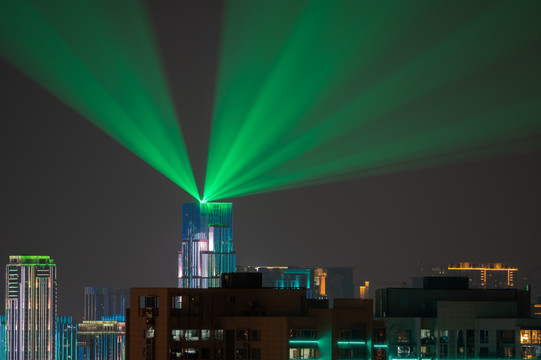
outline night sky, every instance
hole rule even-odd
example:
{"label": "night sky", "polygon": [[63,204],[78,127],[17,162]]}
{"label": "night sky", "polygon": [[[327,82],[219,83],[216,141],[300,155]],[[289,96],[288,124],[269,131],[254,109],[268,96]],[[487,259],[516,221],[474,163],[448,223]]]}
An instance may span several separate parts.
{"label": "night sky", "polygon": [[[468,163],[243,197],[234,199],[234,243],[238,265],[278,265],[354,267],[357,282],[368,280],[377,287],[398,286],[419,274],[420,265],[444,265],[453,261],[506,262],[519,266],[521,278],[527,276],[535,294],[541,296],[541,266],[538,261],[541,245],[541,152],[530,152]],[[181,230],[181,203],[193,200],[189,195],[8,63],[0,62],[1,96],[0,116],[2,127],[0,134],[2,169],[0,193],[0,259],[7,263],[9,255],[22,254],[51,255],[58,266],[59,314],[82,317],[83,286],[148,287],[174,287]],[[207,1],[152,1],[150,8],[160,50],[198,185],[203,183],[218,57],[222,3]],[[528,63],[537,64],[531,71],[540,72],[541,54],[538,47],[523,55],[539,59]]]}

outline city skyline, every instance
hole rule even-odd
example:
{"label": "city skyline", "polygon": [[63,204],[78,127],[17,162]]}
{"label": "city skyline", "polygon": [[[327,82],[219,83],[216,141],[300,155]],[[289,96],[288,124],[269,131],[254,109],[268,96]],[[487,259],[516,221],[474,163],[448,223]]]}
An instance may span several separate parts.
{"label": "city skyline", "polygon": [[[541,227],[540,152],[530,152],[442,167],[431,168],[231,199],[235,207],[235,247],[238,265],[281,265],[354,267],[361,281],[369,280],[372,287],[385,287],[386,283],[399,284],[417,274],[417,263],[442,264],[458,261],[516,263],[521,274],[539,265],[532,255],[540,249]],[[164,286],[175,287],[177,280],[177,256],[181,240],[181,203],[193,201],[190,196],[9,64],[0,60],[0,75],[3,80],[1,116],[6,126],[0,135],[5,162],[0,193],[2,218],[0,233],[2,244],[0,255],[6,263],[9,255],[22,254],[51,255],[58,267],[59,297],[59,315],[82,314],[84,286],[109,287]],[[204,178],[219,46],[222,4],[187,2],[172,4],[158,1],[149,5],[158,43],[197,182],[201,184]],[[510,59],[511,66],[531,66],[532,78],[538,79],[540,69],[531,65],[541,63],[541,49],[534,43]],[[507,68],[501,63],[490,74]]]}

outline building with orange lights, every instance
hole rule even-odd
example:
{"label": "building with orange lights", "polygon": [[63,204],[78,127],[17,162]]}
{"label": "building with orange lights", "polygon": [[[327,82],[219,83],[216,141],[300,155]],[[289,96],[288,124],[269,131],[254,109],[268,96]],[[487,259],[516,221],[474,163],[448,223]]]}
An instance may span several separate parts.
{"label": "building with orange lights", "polygon": [[513,288],[517,288],[517,278],[516,274],[519,268],[508,264],[500,263],[484,263],[459,262],[448,265],[448,274],[452,276],[467,276],[470,280],[470,287],[475,288],[498,289]]}

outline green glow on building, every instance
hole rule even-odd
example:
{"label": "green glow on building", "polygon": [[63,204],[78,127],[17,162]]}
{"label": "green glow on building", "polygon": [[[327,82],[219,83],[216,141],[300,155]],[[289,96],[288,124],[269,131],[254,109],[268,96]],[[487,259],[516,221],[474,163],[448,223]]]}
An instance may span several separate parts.
{"label": "green glow on building", "polygon": [[318,340],[289,340],[289,344],[292,345],[311,345],[318,344]]}
{"label": "green glow on building", "polygon": [[540,72],[530,72],[540,60],[529,51],[540,39],[538,24],[541,2],[514,3],[498,1],[489,4],[405,2],[393,3],[310,1],[281,2],[273,1],[238,2],[228,1],[225,8],[218,76],[204,194],[209,201],[270,191],[487,158],[510,153],[539,149],[541,97],[539,90]]}
{"label": "green glow on building", "polygon": [[110,1],[106,0],[78,1],[61,0],[50,2],[22,0],[0,2],[0,55],[105,132],[198,200],[199,195],[160,59],[148,16],[149,12],[142,0],[130,0]]}
{"label": "green glow on building", "polygon": [[360,345],[364,345],[367,343],[364,341],[337,341],[337,344],[340,346]]}

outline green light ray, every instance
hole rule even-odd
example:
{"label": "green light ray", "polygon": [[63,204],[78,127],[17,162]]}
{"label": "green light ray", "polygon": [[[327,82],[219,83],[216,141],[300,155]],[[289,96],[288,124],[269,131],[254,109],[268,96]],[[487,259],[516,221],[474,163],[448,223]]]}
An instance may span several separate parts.
{"label": "green light ray", "polygon": [[[525,145],[514,140],[541,133],[541,123],[535,116],[540,100],[539,73],[527,72],[536,66],[524,66],[524,56],[516,60],[514,56],[541,39],[535,14],[541,9],[540,4],[532,2],[522,6],[513,6],[505,2],[482,4],[461,3],[429,5],[421,2],[411,2],[394,11],[380,5],[362,3],[313,1],[299,5],[284,18],[282,5],[255,2],[246,10],[233,1],[227,4],[219,75],[205,186],[205,199],[211,200],[338,180],[381,172],[400,171],[505,154],[513,151],[539,149],[538,141],[527,141]],[[271,45],[263,49],[254,45],[261,37]],[[434,25],[435,10],[445,15]],[[274,38],[270,34],[285,23]],[[490,68],[505,69],[502,75]],[[512,18],[514,26],[504,26]]]}
{"label": "green light ray", "polygon": [[198,200],[199,196],[180,129],[154,41],[146,9],[141,1],[87,1],[75,2],[64,0],[49,2],[25,0],[14,2],[2,2],[0,6],[0,53],[4,58],[149,164]]}

